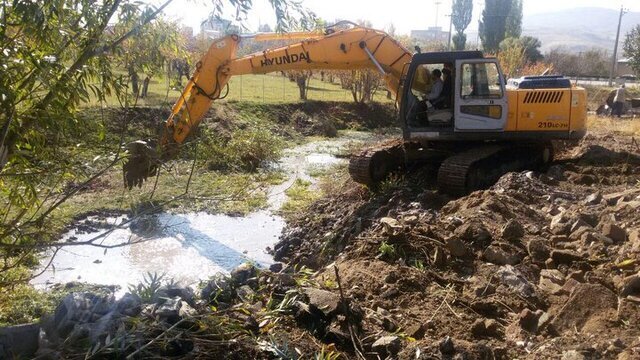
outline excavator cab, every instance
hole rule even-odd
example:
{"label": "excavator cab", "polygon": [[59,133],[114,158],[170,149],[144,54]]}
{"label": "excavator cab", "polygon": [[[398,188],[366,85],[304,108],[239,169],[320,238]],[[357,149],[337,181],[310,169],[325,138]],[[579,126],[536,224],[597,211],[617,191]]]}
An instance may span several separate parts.
{"label": "excavator cab", "polygon": [[[458,133],[471,132],[504,131],[508,110],[504,78],[496,59],[485,59],[480,51],[465,51],[461,52],[448,52],[415,54],[405,76],[404,99],[400,107],[400,117],[404,126],[405,140],[427,140],[437,138],[450,138]],[[432,83],[424,78],[434,69],[440,69],[445,74],[443,90],[440,98],[435,101],[425,99],[431,89]]]}

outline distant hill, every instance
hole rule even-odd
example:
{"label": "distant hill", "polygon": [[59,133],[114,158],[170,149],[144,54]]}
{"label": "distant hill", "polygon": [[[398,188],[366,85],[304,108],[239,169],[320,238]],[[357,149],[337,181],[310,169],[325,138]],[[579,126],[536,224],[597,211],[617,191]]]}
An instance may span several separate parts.
{"label": "distant hill", "polygon": [[[560,46],[576,51],[580,51],[592,48],[601,48],[612,52],[615,39],[618,20],[619,10],[589,7],[586,7],[525,16],[523,20],[523,34],[538,37],[542,42],[544,52]],[[621,30],[620,45],[624,39],[624,36],[631,28],[640,23],[640,12],[631,12],[624,15]]]}

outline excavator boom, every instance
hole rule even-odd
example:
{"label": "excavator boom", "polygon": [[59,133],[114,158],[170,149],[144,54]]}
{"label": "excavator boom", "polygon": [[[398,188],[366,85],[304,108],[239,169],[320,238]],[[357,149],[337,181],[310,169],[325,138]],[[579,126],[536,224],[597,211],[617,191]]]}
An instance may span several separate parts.
{"label": "excavator boom", "polygon": [[[355,26],[351,28],[340,30],[329,28],[324,31],[290,33],[286,34],[258,34],[246,36],[232,35],[214,40],[208,51],[196,65],[196,70],[173,107],[171,114],[164,124],[162,135],[156,149],[150,144],[145,145],[139,141],[131,144],[129,160],[124,166],[125,184],[128,188],[141,185],[147,177],[155,175],[160,163],[174,157],[179,148],[198,125],[208,110],[212,102],[222,97],[231,77],[236,75],[251,74],[263,74],[280,71],[301,70],[348,70],[369,68],[378,71],[383,77],[387,88],[400,102],[402,72],[406,64],[412,60],[412,54],[397,41],[384,32],[359,26]],[[291,44],[238,58],[236,53],[242,39],[251,38],[257,41],[288,40],[302,40]]]}

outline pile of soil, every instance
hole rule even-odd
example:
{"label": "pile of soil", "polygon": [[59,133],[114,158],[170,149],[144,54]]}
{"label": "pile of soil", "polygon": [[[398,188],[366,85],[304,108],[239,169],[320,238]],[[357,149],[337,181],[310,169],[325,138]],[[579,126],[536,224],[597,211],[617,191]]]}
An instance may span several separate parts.
{"label": "pile of soil", "polygon": [[[433,169],[422,169],[409,174],[405,182],[375,194],[353,183],[313,204],[306,216],[291,223],[274,251],[277,260],[318,270],[315,279],[322,284],[339,282],[351,305],[361,309],[363,315],[355,333],[368,357],[426,358],[560,358],[566,359],[607,358],[631,359],[640,357],[640,259],[640,150],[633,138],[594,132],[576,146],[556,145],[558,161],[545,173],[527,172],[506,174],[490,189],[453,200],[434,191]],[[335,278],[335,264],[341,279]]]}

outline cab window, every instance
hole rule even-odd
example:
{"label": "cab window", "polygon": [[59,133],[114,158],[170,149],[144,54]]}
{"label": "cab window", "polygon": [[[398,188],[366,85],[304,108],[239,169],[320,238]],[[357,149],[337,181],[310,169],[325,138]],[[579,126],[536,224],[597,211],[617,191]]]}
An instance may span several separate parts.
{"label": "cab window", "polygon": [[464,99],[497,99],[502,98],[503,94],[499,72],[496,63],[462,63],[461,97]]}

